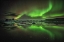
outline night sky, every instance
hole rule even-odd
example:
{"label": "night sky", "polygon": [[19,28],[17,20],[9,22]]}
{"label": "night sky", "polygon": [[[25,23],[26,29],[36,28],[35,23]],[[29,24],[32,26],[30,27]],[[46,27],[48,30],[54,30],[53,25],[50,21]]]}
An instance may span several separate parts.
{"label": "night sky", "polygon": [[[43,1],[45,0],[25,0],[27,1],[24,0],[20,1],[1,1],[1,10],[0,14],[1,12],[0,18],[1,16],[1,20],[4,19],[6,19],[5,13],[6,14],[10,12],[12,13],[16,13],[14,14],[18,16],[8,17],[6,18],[14,18],[15,20],[26,19],[45,19],[43,20],[48,19],[53,18],[53,19],[57,17],[61,17],[60,18],[62,17],[63,19],[64,15],[64,7],[63,9],[64,5],[64,1],[62,0],[61,1],[57,0],[49,0],[51,1],[47,0]],[[63,40],[64,35],[63,37],[64,34],[63,31],[64,33],[64,26],[63,25],[61,26],[55,25],[57,26],[51,26],[50,24],[44,23],[42,24],[44,25],[41,25],[37,26],[39,25],[34,25],[22,27],[23,26],[18,26],[16,22],[14,25],[15,27],[16,25],[15,29],[11,30],[13,29],[7,29],[9,28],[5,29],[4,30],[4,26],[0,28],[2,29],[1,32],[2,36],[1,37],[3,38],[1,38],[4,42],[6,39],[6,41],[10,40],[8,41],[17,41],[15,40],[20,41],[46,41],[53,42],[58,41],[62,42]]]}

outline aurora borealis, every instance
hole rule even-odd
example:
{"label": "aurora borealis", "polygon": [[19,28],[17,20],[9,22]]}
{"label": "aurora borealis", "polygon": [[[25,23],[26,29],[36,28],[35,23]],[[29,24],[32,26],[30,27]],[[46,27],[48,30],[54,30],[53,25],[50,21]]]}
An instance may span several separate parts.
{"label": "aurora borealis", "polygon": [[[55,1],[55,0],[48,0],[48,1],[25,1],[25,2],[23,1],[23,2],[19,1],[15,3],[13,5],[11,5],[11,7],[9,7],[9,9],[6,10],[6,12],[12,12],[12,13],[16,13],[17,16],[14,17],[14,20],[19,20],[22,19],[22,16],[26,15],[27,17],[29,17],[30,19],[39,19],[37,17],[41,17],[41,19],[46,20],[46,19],[50,19],[51,17],[53,19],[57,17],[64,17],[64,11],[63,11],[63,8],[64,6],[63,6],[63,1],[57,1],[57,0]],[[63,38],[63,35],[64,35],[63,32],[64,31],[64,26],[63,26],[64,24],[62,25],[60,24],[60,25],[52,25],[52,24],[45,23],[44,21],[42,25],[35,25],[35,24],[33,24],[28,26],[26,25],[26,28],[23,27],[18,25],[18,23],[14,22],[14,26],[16,26],[17,29],[14,30],[7,31],[8,33],[12,35],[12,34],[15,34],[17,31],[20,31],[20,32],[22,31],[23,32],[27,33],[27,35],[35,36],[35,37],[39,37],[40,36],[40,37],[43,36],[44,37],[44,36],[47,36],[50,40],[55,40],[55,38],[59,40],[59,39],[62,39]],[[15,33],[12,32],[16,31]],[[19,35],[19,33],[16,34]],[[18,28],[19,30],[17,30]],[[26,19],[25,17],[23,19],[25,18]],[[30,3],[30,4],[29,4]],[[16,31],[17,30],[17,31]],[[21,33],[22,34],[22,33]],[[21,37],[21,36],[20,36]]]}

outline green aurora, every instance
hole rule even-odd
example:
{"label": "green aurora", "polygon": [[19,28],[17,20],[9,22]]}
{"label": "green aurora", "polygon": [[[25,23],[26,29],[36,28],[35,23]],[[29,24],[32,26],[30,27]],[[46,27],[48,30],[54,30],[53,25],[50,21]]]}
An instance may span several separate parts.
{"label": "green aurora", "polygon": [[[25,11],[21,13],[19,13],[21,14],[14,18],[17,20],[19,20],[24,14],[31,17],[31,18],[42,17],[40,18],[44,19],[51,17],[54,18],[58,16],[64,16],[64,13],[58,13],[60,12],[52,13],[53,14],[49,13],[51,14],[47,15],[48,12],[53,12],[58,11],[62,9],[63,3],[61,1],[60,3],[56,1],[55,6],[54,5],[53,1],[51,0],[49,0],[48,5],[48,7],[43,9],[40,9],[37,7],[32,8],[32,10],[28,12],[29,11]],[[31,33],[30,31],[32,31],[34,35],[39,35],[40,33],[44,34],[45,32],[48,36],[49,34],[50,39],[52,39],[52,40],[56,37],[59,39],[61,39],[63,36],[61,32],[60,31],[60,30],[64,30],[64,27],[60,26],[55,26],[57,25],[53,26],[49,26],[45,23],[43,21],[43,25],[40,26],[36,25],[30,25],[29,27],[25,28],[21,27],[23,26],[18,26],[17,24],[17,27],[23,30],[28,32],[29,31]],[[52,30],[49,30],[50,29]]]}

